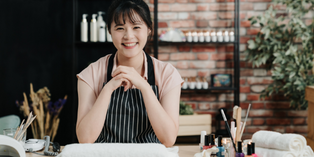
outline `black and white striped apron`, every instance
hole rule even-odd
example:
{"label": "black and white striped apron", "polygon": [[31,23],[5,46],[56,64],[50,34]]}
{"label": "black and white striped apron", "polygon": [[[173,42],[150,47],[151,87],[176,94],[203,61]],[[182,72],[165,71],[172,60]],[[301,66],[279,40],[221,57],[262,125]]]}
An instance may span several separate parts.
{"label": "black and white striped apron", "polygon": [[[124,92],[124,88],[125,87],[121,86],[114,91],[111,96],[111,100],[108,108],[104,126],[96,142],[97,143],[161,143],[157,138],[148,118],[142,95],[140,89],[130,89]],[[151,86],[158,100],[159,100],[158,88],[155,84],[155,79],[153,63],[151,57],[145,53],[146,55],[148,66],[147,74],[148,78],[148,82]],[[115,54],[112,54],[109,59],[107,75],[107,82],[109,82],[112,78],[111,74],[112,72],[114,58]]]}

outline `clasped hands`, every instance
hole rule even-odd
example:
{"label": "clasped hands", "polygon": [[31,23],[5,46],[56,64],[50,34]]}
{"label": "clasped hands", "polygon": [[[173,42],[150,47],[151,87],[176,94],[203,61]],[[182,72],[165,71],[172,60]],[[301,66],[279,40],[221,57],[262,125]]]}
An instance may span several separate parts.
{"label": "clasped hands", "polygon": [[131,88],[132,88],[133,85],[140,89],[145,85],[145,82],[147,85],[147,81],[132,67],[124,66],[118,66],[113,72],[112,76],[113,78],[105,85],[109,85],[107,87],[111,89],[113,91],[119,87],[122,86],[124,86],[124,91],[126,91]]}

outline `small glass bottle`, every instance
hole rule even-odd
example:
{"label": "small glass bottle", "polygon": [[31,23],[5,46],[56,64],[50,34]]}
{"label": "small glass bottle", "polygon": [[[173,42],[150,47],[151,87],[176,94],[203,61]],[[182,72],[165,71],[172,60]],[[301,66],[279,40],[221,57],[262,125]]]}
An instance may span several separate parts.
{"label": "small glass bottle", "polygon": [[210,32],[208,30],[204,32],[205,41],[208,42],[212,41],[211,40],[210,36]]}
{"label": "small glass bottle", "polygon": [[227,30],[225,31],[224,32],[224,40],[225,42],[229,42],[229,34]]}
{"label": "small glass bottle", "polygon": [[217,147],[219,150],[218,154],[217,152],[217,157],[225,157],[225,149],[222,144],[222,136],[218,136],[218,147]]}
{"label": "small glass bottle", "polygon": [[217,33],[218,42],[223,42],[223,35],[221,30],[220,29]]}
{"label": "small glass bottle", "polygon": [[182,86],[182,89],[187,89],[188,87],[188,79],[186,78],[184,78],[184,82]]}
{"label": "small glass bottle", "polygon": [[198,34],[199,42],[204,42],[205,41],[203,31],[199,31]]}
{"label": "small glass bottle", "polygon": [[197,31],[193,31],[192,36],[193,38],[193,42],[198,42],[198,36]]}
{"label": "small glass bottle", "polygon": [[234,42],[235,40],[234,32],[232,31],[231,30],[229,34],[230,40],[230,42]]}
{"label": "small glass bottle", "polygon": [[193,41],[192,36],[192,35],[191,31],[187,31],[186,33],[186,37],[188,42],[192,42]]}
{"label": "small glass bottle", "polygon": [[213,31],[211,33],[211,38],[212,42],[217,42],[217,38],[216,33],[217,32]]}
{"label": "small glass bottle", "polygon": [[244,153],[242,151],[242,142],[240,141],[238,141],[238,146],[236,154],[236,157],[244,157]]}

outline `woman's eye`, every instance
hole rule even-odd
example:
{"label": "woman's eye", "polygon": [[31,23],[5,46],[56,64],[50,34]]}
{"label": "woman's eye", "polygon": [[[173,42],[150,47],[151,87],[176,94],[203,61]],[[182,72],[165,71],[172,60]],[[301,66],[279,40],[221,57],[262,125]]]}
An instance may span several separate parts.
{"label": "woman's eye", "polygon": [[118,28],[115,30],[123,30],[123,28]]}
{"label": "woman's eye", "polygon": [[134,27],[134,29],[140,29],[140,27]]}

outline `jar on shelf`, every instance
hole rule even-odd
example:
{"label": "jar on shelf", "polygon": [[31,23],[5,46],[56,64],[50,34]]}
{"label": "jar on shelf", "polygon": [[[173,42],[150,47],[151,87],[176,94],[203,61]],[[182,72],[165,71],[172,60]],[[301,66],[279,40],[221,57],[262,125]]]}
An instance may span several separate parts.
{"label": "jar on shelf", "polygon": [[193,78],[190,78],[189,85],[190,90],[191,89],[195,89],[196,84],[195,79],[195,77],[191,77]]}
{"label": "jar on shelf", "polygon": [[223,42],[223,34],[221,30],[220,30],[217,32],[217,36],[218,42]]}
{"label": "jar on shelf", "polygon": [[204,30],[203,35],[204,33],[204,37],[206,42],[210,42],[211,38],[210,40],[210,31],[208,30]]}
{"label": "jar on shelf", "polygon": [[192,42],[193,41],[192,36],[192,35],[191,31],[185,31],[186,41],[188,42]]}
{"label": "jar on shelf", "polygon": [[235,41],[234,31],[233,30],[229,32],[230,41],[233,42]]}
{"label": "jar on shelf", "polygon": [[196,80],[196,89],[202,89],[202,84],[201,80],[197,77]]}
{"label": "jar on shelf", "polygon": [[195,30],[192,32],[193,42],[198,42],[198,35],[196,30]]}
{"label": "jar on shelf", "polygon": [[183,89],[187,89],[188,87],[188,78],[184,78],[184,82],[181,88]]}
{"label": "jar on shelf", "polygon": [[229,42],[230,41],[229,37],[229,33],[228,30],[225,30],[223,34],[224,40],[225,42]]}
{"label": "jar on shelf", "polygon": [[213,29],[213,31],[211,31],[211,41],[213,42],[217,42],[217,38],[216,33]]}
{"label": "jar on shelf", "polygon": [[197,32],[199,33],[198,34],[199,42],[204,42],[205,41],[204,36],[204,34],[202,30],[201,30]]}
{"label": "jar on shelf", "polygon": [[208,89],[208,83],[206,77],[203,77],[202,80],[202,85],[203,89]]}

